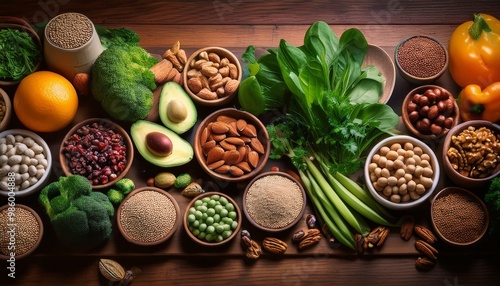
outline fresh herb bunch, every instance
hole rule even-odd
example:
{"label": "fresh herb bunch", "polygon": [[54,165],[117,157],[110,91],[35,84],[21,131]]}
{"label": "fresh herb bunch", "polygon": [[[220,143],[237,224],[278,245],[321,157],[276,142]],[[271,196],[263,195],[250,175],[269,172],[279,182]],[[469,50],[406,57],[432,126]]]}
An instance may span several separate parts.
{"label": "fresh herb bunch", "polygon": [[37,64],[41,58],[41,52],[34,41],[26,31],[22,31],[15,29],[5,28],[7,29],[0,29],[0,55],[0,78],[6,80],[18,81],[34,71]]}

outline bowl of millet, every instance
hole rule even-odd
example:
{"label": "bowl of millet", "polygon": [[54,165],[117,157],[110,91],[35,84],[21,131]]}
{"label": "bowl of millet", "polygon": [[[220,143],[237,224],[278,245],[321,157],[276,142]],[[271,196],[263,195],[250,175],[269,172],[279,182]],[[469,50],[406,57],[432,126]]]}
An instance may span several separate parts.
{"label": "bowl of millet", "polygon": [[137,188],[129,194],[121,203],[118,208],[116,217],[118,229],[122,235],[128,242],[141,246],[151,246],[160,244],[168,240],[176,231],[180,223],[180,209],[178,204],[174,197],[164,190],[154,187],[148,187]]}
{"label": "bowl of millet", "polygon": [[448,65],[448,54],[447,50],[440,41],[433,37],[421,35],[416,35],[405,39],[396,46],[394,55],[396,66],[401,76],[407,81],[413,84],[422,85],[431,83],[438,79],[445,71]]}

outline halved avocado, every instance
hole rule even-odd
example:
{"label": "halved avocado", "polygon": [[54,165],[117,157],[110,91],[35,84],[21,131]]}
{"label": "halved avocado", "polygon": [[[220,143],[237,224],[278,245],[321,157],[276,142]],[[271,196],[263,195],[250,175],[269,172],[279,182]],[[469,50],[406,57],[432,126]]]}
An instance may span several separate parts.
{"label": "halved avocado", "polygon": [[191,99],[180,85],[175,82],[167,82],[162,89],[159,100],[159,107],[158,107],[160,119],[164,125],[178,134],[184,133],[194,126],[197,120],[197,110],[195,105]]}
{"label": "halved avocado", "polygon": [[[185,164],[191,161],[193,157],[193,150],[192,145],[174,132],[163,126],[146,120],[139,120],[131,125],[131,137],[138,151],[148,162],[161,167],[173,167]],[[148,148],[146,144],[146,136],[152,132],[159,132],[167,136],[170,140],[172,144],[172,149],[171,153],[165,156],[158,156],[153,154]]]}

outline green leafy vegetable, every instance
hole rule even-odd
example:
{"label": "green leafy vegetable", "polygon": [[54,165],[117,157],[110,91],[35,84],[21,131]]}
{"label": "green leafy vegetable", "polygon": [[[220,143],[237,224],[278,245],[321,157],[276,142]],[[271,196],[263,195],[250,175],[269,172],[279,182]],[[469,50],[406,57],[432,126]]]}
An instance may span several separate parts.
{"label": "green leafy vegetable", "polygon": [[111,46],[135,45],[139,45],[140,38],[136,32],[132,30],[125,28],[109,28],[97,25],[95,27],[96,31],[99,36],[102,45],[105,50]]}
{"label": "green leafy vegetable", "polygon": [[5,28],[0,30],[0,79],[18,81],[34,71],[36,64],[41,60],[41,51],[27,32],[16,29]]}
{"label": "green leafy vegetable", "polygon": [[492,180],[486,193],[484,197],[484,200],[488,208],[490,220],[491,220],[489,227],[489,234],[496,237],[500,237],[500,177],[497,177]]}

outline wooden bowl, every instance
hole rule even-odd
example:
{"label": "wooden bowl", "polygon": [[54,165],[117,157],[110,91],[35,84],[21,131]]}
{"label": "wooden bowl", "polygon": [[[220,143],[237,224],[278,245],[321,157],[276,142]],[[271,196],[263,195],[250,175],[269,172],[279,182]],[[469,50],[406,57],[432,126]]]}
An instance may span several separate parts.
{"label": "wooden bowl", "polygon": [[[496,168],[491,175],[483,178],[474,178],[463,175],[454,169],[447,154],[448,151],[452,145],[452,137],[459,134],[470,127],[478,128],[482,127],[486,127],[496,133],[497,139],[500,138],[500,126],[492,122],[480,120],[473,120],[460,123],[449,131],[444,140],[442,146],[442,159],[444,171],[449,179],[457,186],[467,186],[467,188],[475,189],[485,187],[496,177],[500,175],[500,164],[497,164]],[[500,156],[498,153],[496,157]]]}
{"label": "wooden bowl", "polygon": [[[30,221],[36,220],[36,222],[38,225],[38,235],[35,241],[30,241],[31,247],[27,250],[20,254],[16,254],[16,250],[20,251],[20,247],[18,244],[15,250],[11,250],[7,249],[8,252],[13,252],[15,260],[21,259],[26,257],[30,255],[37,249],[41,242],[43,237],[44,232],[44,228],[43,223],[38,213],[31,208],[25,205],[21,204],[15,204],[15,207],[12,207],[7,204],[0,208],[0,213],[6,212],[6,216],[2,215],[2,220],[0,223],[2,225],[8,225],[13,223],[10,219],[9,214],[11,211],[10,207],[15,209],[11,212],[16,214],[16,218],[20,216],[16,213],[20,210],[21,209],[29,212],[31,216]],[[4,239],[8,239],[11,229],[15,231],[16,240],[21,240],[25,238],[29,233],[35,231],[33,228],[26,228],[21,222],[19,217],[15,222],[15,228],[3,228],[5,231],[4,235],[2,235],[0,241]],[[8,260],[13,258],[2,250],[0,252],[0,260],[4,261]],[[2,245],[7,246],[6,241],[2,241]]]}
{"label": "wooden bowl", "polygon": [[384,103],[388,102],[393,92],[395,86],[396,80],[396,71],[395,66],[391,58],[386,51],[378,46],[370,44],[367,51],[362,67],[363,68],[370,65],[377,67],[385,79],[383,91],[382,95],[380,98],[379,102]]}
{"label": "wooden bowl", "polygon": [[[178,204],[174,197],[164,190],[154,187],[141,187],[136,189],[126,196],[117,209],[116,219],[118,228],[123,237],[129,242],[141,246],[151,246],[160,244],[168,240],[176,231],[180,223],[180,209]],[[159,236],[157,239],[144,238],[144,239],[137,237],[144,234]],[[162,236],[159,232],[165,227],[169,228]],[[175,212],[175,218],[167,217]],[[126,216],[131,212],[129,217]],[[134,226],[128,224],[135,224]]]}
{"label": "wooden bowl", "polygon": [[237,76],[230,76],[240,84],[242,77],[242,70],[241,65],[237,57],[233,53],[228,50],[224,48],[218,47],[206,47],[196,51],[189,57],[185,66],[182,73],[183,81],[183,85],[186,92],[193,100],[196,104],[207,106],[219,106],[224,105],[230,103],[234,99],[237,94],[237,89],[232,93],[228,95],[219,96],[215,99],[205,99],[197,95],[197,92],[193,92],[193,91],[190,87],[190,85],[188,73],[192,70],[191,63],[196,62],[199,58],[200,53],[205,52],[209,54],[214,53],[218,55],[220,59],[227,58],[231,64],[234,64],[237,70]]}
{"label": "wooden bowl", "polygon": [[[487,207],[479,197],[473,193],[465,189],[457,187],[447,187],[436,194],[431,203],[431,222],[437,236],[443,241],[454,246],[469,246],[479,241],[485,234],[488,228],[489,222],[489,215]],[[443,210],[439,211],[436,205],[437,200],[445,198],[450,195],[461,195],[467,197],[467,202],[473,202],[481,208],[484,214],[484,219],[481,225],[477,225],[474,227],[480,228],[478,235],[467,241],[457,241],[450,236],[453,234],[447,233],[451,230],[446,231],[442,228],[446,226],[447,222],[442,220],[444,218],[437,219],[436,216],[439,212],[443,213]],[[464,211],[463,207],[460,208],[454,205],[454,209],[446,211],[447,214],[455,212],[461,215]],[[467,229],[466,226],[455,226],[452,231],[454,232],[459,230],[470,233],[472,229]],[[448,207],[451,207],[450,198],[446,198]],[[468,218],[467,221],[471,222],[472,218]],[[459,199],[453,199],[454,203]]]}
{"label": "wooden bowl", "polygon": [[[53,161],[52,158],[52,154],[50,148],[44,139],[37,134],[29,130],[23,129],[8,129],[0,133],[0,138],[5,138],[9,135],[14,135],[12,136],[20,135],[26,138],[30,138],[34,140],[37,144],[43,148],[43,153],[47,164],[38,163],[38,165],[45,165],[45,170],[44,174],[40,177],[36,183],[22,190],[14,191],[16,197],[22,197],[37,193],[40,190],[47,184],[50,178]],[[6,190],[0,190],[0,194],[5,196],[12,197],[12,190],[8,189]],[[19,171],[10,171],[10,173],[15,174],[19,174]],[[23,154],[24,158],[31,156]],[[9,173],[5,175],[7,178]],[[20,142],[16,142],[17,145]],[[0,167],[4,167],[1,164]]]}
{"label": "wooden bowl", "polygon": [[[397,135],[386,138],[382,140],[373,147],[369,153],[365,162],[364,171],[364,176],[367,187],[373,197],[384,207],[395,210],[410,210],[424,203],[431,196],[438,184],[440,176],[440,166],[434,151],[427,145],[418,139],[411,136],[401,135]],[[389,198],[383,194],[383,190],[377,190],[374,185],[374,181],[372,181],[372,173],[375,173],[370,165],[374,162],[373,158],[375,154],[379,154],[380,149],[383,147],[389,147],[398,142],[403,148],[405,143],[410,143],[415,147],[420,147],[423,153],[428,155],[430,158],[430,165],[433,171],[430,177],[432,180],[432,184],[426,188],[424,193],[420,194],[419,198],[412,198],[407,201],[393,202]],[[408,169],[408,165],[416,165],[404,160],[404,170]],[[390,168],[377,163],[378,168],[385,168],[389,169]],[[395,177],[396,169],[392,170],[390,175]],[[409,172],[412,176],[412,180],[415,176],[415,172]],[[405,184],[409,185],[409,180]],[[411,151],[415,151],[414,147]],[[400,194],[401,198],[404,195]]]}
{"label": "wooden bowl", "polygon": [[[63,140],[59,149],[59,159],[60,163],[63,173],[67,176],[74,174],[69,167],[69,163],[66,156],[67,153],[66,148],[66,143],[77,130],[84,126],[90,125],[96,123],[112,130],[116,133],[121,135],[123,139],[126,149],[126,164],[123,170],[113,179],[105,183],[92,184],[92,189],[103,189],[109,187],[115,183],[119,180],[125,177],[129,170],[132,164],[134,156],[134,146],[132,141],[130,137],[126,131],[120,126],[112,121],[108,119],[102,118],[90,118],[79,123],[72,127],[65,136]],[[100,164],[101,168],[105,166],[108,162],[105,164]]]}
{"label": "wooden bowl", "polygon": [[[402,104],[402,120],[407,129],[415,136],[423,140],[434,140],[442,137],[446,135],[450,129],[457,125],[460,121],[460,114],[458,105],[452,94],[447,90],[442,87],[435,85],[424,85],[415,88],[407,94]],[[447,93],[448,98],[451,100],[453,106],[451,111],[439,111],[438,115],[442,115],[446,118],[451,117],[453,120],[451,124],[445,127],[444,122],[440,124],[441,132],[435,134],[431,132],[429,126],[429,131],[422,131],[411,117],[411,112],[414,111],[415,107],[410,107],[410,104],[414,104],[413,99],[416,94],[422,95],[428,90],[434,90],[439,88],[443,93]],[[429,107],[436,105],[437,107],[437,100],[428,104]],[[437,118],[429,121],[431,123],[437,123]],[[422,119],[424,116],[420,116]]]}
{"label": "wooden bowl", "polygon": [[5,104],[5,112],[3,117],[0,121],[0,131],[2,131],[6,130],[9,126],[11,121],[12,115],[12,104],[10,98],[6,92],[2,89],[0,87],[0,94],[2,99]]}
{"label": "wooden bowl", "polygon": [[[223,193],[219,192],[208,192],[197,196],[193,198],[186,208],[183,219],[183,223],[185,231],[192,240],[198,244],[209,247],[215,247],[223,245],[227,243],[233,239],[238,233],[241,227],[242,219],[241,211],[237,203],[229,196]],[[236,220],[233,220],[233,224],[235,222],[238,224],[233,228],[231,230],[231,234],[225,238],[221,235],[218,241],[208,241],[202,237],[205,235],[198,233],[196,236],[191,229],[190,223],[188,220],[188,216],[197,209],[196,202],[205,199],[209,200],[213,196],[217,196],[225,198],[228,202],[232,204],[236,213]],[[199,223],[204,223],[209,226],[214,224],[209,224],[202,218],[195,217]],[[200,229],[195,229],[198,231]]]}
{"label": "wooden bowl", "polygon": [[[418,85],[422,85],[429,84],[433,82],[439,78],[444,73],[448,66],[449,57],[448,56],[448,52],[446,48],[440,41],[432,37],[423,35],[416,35],[405,39],[398,44],[395,49],[394,56],[395,61],[397,69],[402,77],[407,81],[413,84]],[[444,54],[445,60],[441,68],[433,74],[425,77],[418,76],[403,68],[398,55],[400,49],[403,45],[409,41],[417,39],[415,38],[423,38],[427,40],[430,40],[438,44],[441,48]],[[420,62],[423,60],[420,58],[424,56],[420,56],[418,57],[414,57],[413,59]],[[428,47],[420,47],[419,51],[428,51]],[[409,57],[416,56],[414,55],[406,55]]]}
{"label": "wooden bowl", "polygon": [[[289,229],[298,223],[302,218],[305,211],[306,203],[306,196],[305,191],[301,184],[294,178],[290,175],[282,172],[271,171],[257,175],[247,186],[243,195],[243,211],[248,221],[256,228],[266,232],[273,233],[281,232]],[[287,202],[285,198],[290,198],[293,196],[302,197],[296,201]],[[290,217],[285,217],[283,222],[278,220],[285,213],[290,215]],[[269,214],[264,217],[258,217],[259,214]],[[286,210],[287,207],[292,207],[294,209]],[[251,205],[256,202],[261,205]]]}
{"label": "wooden bowl", "polygon": [[[28,22],[21,18],[9,16],[0,16],[0,29],[4,28],[15,29],[27,32],[30,36],[38,48],[40,52],[40,56],[38,61],[34,67],[33,72],[39,69],[42,62],[43,56],[42,43],[37,33],[31,26]],[[0,86],[8,86],[18,84],[20,80],[10,80],[0,79]]]}
{"label": "wooden bowl", "polygon": [[[213,178],[219,180],[230,182],[239,182],[247,180],[258,174],[265,166],[269,157],[270,151],[270,146],[269,135],[263,123],[256,117],[250,113],[232,108],[225,108],[214,112],[206,117],[199,125],[195,133],[193,148],[196,158],[203,170]],[[210,126],[218,120],[223,120],[224,116],[226,118],[241,119],[245,120],[248,125],[252,125],[256,128],[251,132],[256,136],[250,137],[259,141],[263,148],[262,152],[251,158],[244,154],[239,161],[253,161],[255,166],[244,171],[245,168],[239,166],[239,163],[232,163],[228,164],[227,161],[235,161],[229,159],[221,164],[207,164],[207,160],[210,155],[208,149],[214,149],[207,147],[214,143],[219,149],[224,140],[218,141],[213,139],[213,132],[206,130],[211,130]],[[238,135],[233,135],[229,134],[225,137],[247,138],[251,138],[245,135],[248,131],[238,131]],[[245,142],[244,145],[235,145],[238,151],[243,146],[250,150],[255,150],[252,146],[253,142]],[[212,133],[207,140],[207,134],[203,132]],[[217,156],[217,161],[224,158]],[[252,159],[258,157],[258,160]],[[218,168],[225,168],[223,170]]]}

